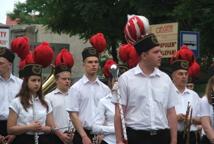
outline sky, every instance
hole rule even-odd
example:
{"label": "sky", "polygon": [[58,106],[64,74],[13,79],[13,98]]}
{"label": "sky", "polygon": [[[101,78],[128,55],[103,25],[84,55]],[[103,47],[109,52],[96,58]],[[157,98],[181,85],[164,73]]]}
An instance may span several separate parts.
{"label": "sky", "polygon": [[24,2],[27,0],[0,0],[0,23],[1,23],[5,24],[6,22],[6,13],[11,12],[13,11],[15,3],[20,2]]}

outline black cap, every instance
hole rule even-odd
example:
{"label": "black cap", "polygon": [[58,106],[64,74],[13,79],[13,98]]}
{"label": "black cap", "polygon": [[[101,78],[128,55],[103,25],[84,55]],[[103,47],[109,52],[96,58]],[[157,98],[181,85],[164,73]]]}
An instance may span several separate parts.
{"label": "black cap", "polygon": [[146,52],[151,49],[157,46],[159,46],[159,43],[156,37],[152,32],[151,34],[145,35],[143,38],[136,42],[136,44],[134,46],[139,56],[140,55],[141,55],[142,52]]}
{"label": "black cap", "polygon": [[180,69],[187,70],[188,70],[189,66],[189,62],[185,60],[177,60],[173,61],[173,63],[171,65],[171,72],[173,72]]}
{"label": "black cap", "polygon": [[42,76],[42,65],[36,64],[27,64],[24,68],[24,69],[20,71],[22,73],[20,73],[22,77],[28,77],[34,75],[38,76]]}
{"label": "black cap", "polygon": [[82,52],[82,57],[84,61],[87,57],[89,57],[94,56],[98,58],[99,58],[99,54],[95,48],[91,47],[89,47],[85,48]]}
{"label": "black cap", "polygon": [[59,64],[61,65],[57,65],[55,68],[55,72],[54,73],[55,75],[61,72],[68,71],[66,72],[71,72],[71,67],[67,66],[63,64]]}
{"label": "black cap", "polygon": [[0,47],[0,57],[2,57],[6,58],[9,62],[13,63],[13,61],[15,57],[14,53],[9,49],[5,47]]}

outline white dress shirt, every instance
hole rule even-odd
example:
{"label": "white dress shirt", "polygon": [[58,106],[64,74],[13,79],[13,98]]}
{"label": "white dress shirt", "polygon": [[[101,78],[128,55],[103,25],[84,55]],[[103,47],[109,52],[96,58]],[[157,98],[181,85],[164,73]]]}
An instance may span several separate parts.
{"label": "white dress shirt", "polygon": [[[207,115],[210,119],[211,121],[211,125],[214,129],[214,121],[213,112],[214,114],[213,110],[213,106],[210,104],[209,103],[207,97],[208,96],[204,96],[201,98],[200,107],[200,111],[199,116],[202,117],[207,117]],[[203,130],[202,132],[203,136],[205,133]]]}
{"label": "white dress shirt", "polygon": [[[170,78],[167,74],[163,72],[156,68],[154,70],[149,76],[145,75],[138,64],[137,66],[129,70],[121,75],[118,82],[119,91],[121,96],[121,104],[125,106],[125,115],[124,113],[125,118],[126,126],[132,128],[136,130],[155,130],[169,128],[168,124],[167,115],[167,109],[172,108],[176,105],[178,97],[176,92],[175,87]],[[112,102],[117,104],[117,100],[116,96],[113,96]]]}
{"label": "white dress shirt", "polygon": [[[18,115],[17,120],[17,125],[27,125],[31,124],[34,120],[39,121],[42,126],[45,126],[46,124],[46,118],[48,113],[52,112],[52,109],[49,103],[48,104],[48,108],[49,106],[48,112],[46,108],[46,107],[43,106],[40,101],[39,98],[35,98],[34,104],[34,111],[32,106],[28,108],[27,107],[27,111],[25,110],[20,101],[20,97],[15,97],[17,98],[13,99],[10,105],[10,108]],[[26,132],[29,134],[35,134],[32,132]]]}
{"label": "white dress shirt", "polygon": [[[182,93],[179,92],[178,89],[176,90],[179,96],[178,103],[175,107],[176,108],[176,112],[177,116],[179,114],[184,114],[185,116],[187,109],[188,103],[188,101],[192,109],[192,118],[198,117],[199,115],[200,99],[200,98],[197,93],[192,90],[185,88],[184,92]],[[184,122],[182,121],[183,122],[178,122],[178,131],[183,131],[184,129]],[[197,125],[192,124],[190,128],[190,131],[196,131],[197,129]],[[190,115],[190,112],[189,113]]]}
{"label": "white dress shirt", "polygon": [[104,97],[108,94],[110,93],[110,89],[103,83],[97,78],[96,80],[92,82],[84,75],[83,77],[74,84],[72,86],[69,90],[69,96],[66,98],[68,98],[66,101],[66,110],[69,112],[77,112],[83,127],[87,129],[92,130],[92,126],[95,116],[96,107],[98,106],[98,103],[100,99]]}
{"label": "white dress shirt", "polygon": [[114,125],[114,121],[115,107],[113,103],[111,102],[112,96],[110,93],[109,95],[108,95],[100,100],[98,105],[96,114],[95,121],[93,125],[92,129],[95,134],[103,134],[104,136],[103,140],[109,144],[116,144],[115,132]]}
{"label": "white dress shirt", "polygon": [[4,80],[0,75],[0,120],[7,120],[9,113],[9,106],[11,102],[15,97],[20,90],[22,84],[22,80],[15,76],[11,74],[8,80]]}
{"label": "white dress shirt", "polygon": [[72,128],[73,127],[69,117],[68,111],[67,113],[65,104],[66,102],[66,97],[68,97],[68,93],[63,93],[58,89],[56,89],[46,95],[45,97],[46,99],[50,104],[53,110],[53,115],[55,123],[58,129],[59,128],[68,127],[68,128],[63,129],[59,129],[63,132],[67,130],[68,130],[69,127]]}

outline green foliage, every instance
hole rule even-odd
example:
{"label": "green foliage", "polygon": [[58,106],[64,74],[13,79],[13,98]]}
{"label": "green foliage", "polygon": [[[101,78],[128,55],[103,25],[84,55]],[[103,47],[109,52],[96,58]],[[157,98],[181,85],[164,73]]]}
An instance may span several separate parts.
{"label": "green foliage", "polygon": [[13,12],[9,14],[12,18],[19,18],[21,23],[31,24],[34,23],[47,25],[52,31],[59,33],[66,33],[72,35],[78,34],[80,37],[87,40],[92,34],[99,32],[103,32],[107,39],[109,44],[108,48],[116,61],[116,48],[118,47],[118,43],[125,42],[123,35],[124,26],[127,20],[127,14],[137,14],[146,16],[150,21],[151,24],[155,24],[169,22],[179,22],[179,30],[196,31],[200,31],[200,46],[202,55],[212,55],[214,52],[214,43],[213,38],[214,29],[213,25],[214,21],[214,0],[77,0],[27,0],[26,3],[17,3]]}

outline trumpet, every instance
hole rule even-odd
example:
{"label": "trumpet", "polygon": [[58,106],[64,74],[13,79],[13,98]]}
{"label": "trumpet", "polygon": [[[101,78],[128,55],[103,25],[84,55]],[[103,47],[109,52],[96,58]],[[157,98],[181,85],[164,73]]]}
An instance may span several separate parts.
{"label": "trumpet", "polygon": [[190,104],[190,102],[188,102],[187,109],[186,108],[186,113],[184,121],[184,130],[183,137],[185,141],[185,144],[189,144],[190,138],[190,131],[192,120],[192,108]]}

